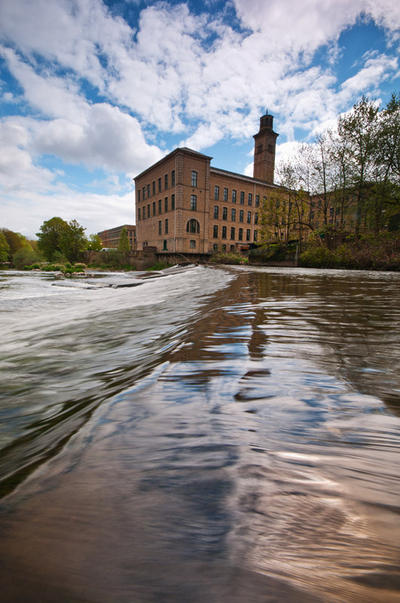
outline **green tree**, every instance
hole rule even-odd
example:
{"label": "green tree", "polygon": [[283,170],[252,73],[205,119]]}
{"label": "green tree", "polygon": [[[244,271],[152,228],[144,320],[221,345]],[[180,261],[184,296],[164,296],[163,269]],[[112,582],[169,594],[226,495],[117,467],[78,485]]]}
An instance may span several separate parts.
{"label": "green tree", "polygon": [[368,205],[368,183],[372,181],[374,171],[378,138],[378,109],[376,105],[365,97],[362,98],[347,115],[340,117],[338,123],[338,134],[342,144],[350,146],[350,174],[356,198],[356,214],[355,235],[359,236],[362,218],[366,216]]}
{"label": "green tree", "polygon": [[125,253],[129,252],[130,251],[130,247],[129,242],[127,230],[125,227],[123,227],[121,233],[118,246],[118,251]]}
{"label": "green tree", "polygon": [[87,249],[93,251],[101,251],[103,247],[103,245],[99,235],[95,234],[93,234],[89,236]]}
{"label": "green tree", "polygon": [[79,259],[81,252],[87,249],[88,243],[85,234],[85,228],[80,225],[76,220],[71,220],[61,234],[60,245],[61,252],[63,253],[70,262],[75,262]]}
{"label": "green tree", "polygon": [[1,229],[0,232],[0,263],[8,261],[9,257],[10,248],[4,233]]}
{"label": "green tree", "polygon": [[32,249],[30,244],[24,236],[19,233],[12,231],[8,229],[3,229],[1,230],[8,244],[9,248],[9,259],[11,259],[12,255],[17,251],[22,248]]}
{"label": "green tree", "polygon": [[62,253],[61,244],[63,233],[68,229],[68,224],[61,217],[54,217],[49,220],[45,221],[40,228],[40,230],[37,234],[38,240],[38,247],[48,261],[52,261],[56,252],[60,254]]}
{"label": "green tree", "polygon": [[38,236],[38,248],[43,253],[47,260],[52,261],[58,256],[62,255],[72,262],[78,260],[81,252],[87,248],[88,243],[84,233],[85,229],[75,220],[72,220],[68,223],[59,217],[54,217],[43,223],[37,236]]}

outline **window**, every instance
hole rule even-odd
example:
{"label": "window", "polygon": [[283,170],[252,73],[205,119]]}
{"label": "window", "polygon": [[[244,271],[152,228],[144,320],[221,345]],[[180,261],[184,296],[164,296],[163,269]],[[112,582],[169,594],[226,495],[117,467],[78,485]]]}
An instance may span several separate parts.
{"label": "window", "polygon": [[218,238],[218,225],[214,225],[213,228],[213,238]]}
{"label": "window", "polygon": [[138,221],[142,220],[141,219],[141,208],[138,208]]}
{"label": "window", "polygon": [[247,223],[251,224],[251,213],[249,210],[247,213]]}
{"label": "window", "polygon": [[223,244],[222,247],[222,251],[225,252],[226,252],[227,247],[226,244]]}
{"label": "window", "polygon": [[252,206],[252,200],[253,196],[252,193],[248,193],[248,206]]}
{"label": "window", "polygon": [[239,220],[240,222],[244,222],[244,211],[242,210],[240,210],[239,215]]}
{"label": "window", "polygon": [[222,219],[227,221],[228,209],[227,207],[223,207]]}
{"label": "window", "polygon": [[146,191],[146,189],[144,186],[142,190],[143,196],[143,200],[147,199],[146,198],[146,193],[145,195]]}
{"label": "window", "polygon": [[237,192],[236,190],[232,190],[232,203],[236,203],[237,196]]}
{"label": "window", "polygon": [[218,244],[214,243],[213,246],[213,250],[214,252],[218,251]]}
{"label": "window", "polygon": [[199,234],[200,232],[200,227],[199,223],[196,219],[192,219],[187,222],[186,230],[188,233],[192,233]]}
{"label": "window", "polygon": [[218,206],[214,206],[214,219],[218,219],[219,217],[219,208]]}
{"label": "window", "polygon": [[161,235],[162,233],[162,223],[160,220],[158,223],[158,234]]}
{"label": "window", "polygon": [[257,224],[258,224],[258,213],[256,212],[254,216],[254,223]]}
{"label": "window", "polygon": [[164,179],[164,188],[167,189],[168,189],[168,174],[165,174]]}
{"label": "window", "polygon": [[172,170],[171,175],[171,185],[172,187],[175,186],[175,170]]}
{"label": "window", "polygon": [[191,195],[190,202],[190,209],[194,211],[198,210],[197,209],[197,196],[195,195]]}
{"label": "window", "polygon": [[228,188],[224,188],[223,191],[223,199],[224,201],[228,201]]}
{"label": "window", "polygon": [[231,213],[231,221],[236,221],[236,209],[234,208],[232,208]]}
{"label": "window", "polygon": [[165,226],[164,230],[165,234],[168,234],[168,219],[165,219]]}
{"label": "window", "polygon": [[255,197],[255,206],[258,207],[259,207],[260,203],[260,197],[261,196],[257,195]]}
{"label": "window", "polygon": [[197,187],[198,179],[198,175],[197,171],[192,171],[191,174],[191,183],[192,187]]}
{"label": "window", "polygon": [[194,240],[190,240],[190,248],[192,249],[196,248],[196,241]]}
{"label": "window", "polygon": [[148,204],[147,207],[147,217],[150,218],[150,204]]}
{"label": "window", "polygon": [[238,238],[240,241],[243,240],[243,229],[241,228],[239,228],[238,234]]}
{"label": "window", "polygon": [[168,212],[168,197],[165,197],[164,202],[164,208],[165,212]]}
{"label": "window", "polygon": [[155,200],[152,204],[152,213],[154,217],[156,214],[156,205]]}
{"label": "window", "polygon": [[242,190],[240,193],[240,204],[242,204],[243,206],[245,198],[245,194]]}
{"label": "window", "polygon": [[164,240],[163,243],[163,251],[167,251],[167,240]]}
{"label": "window", "polygon": [[140,202],[141,200],[141,192],[139,188],[137,191],[137,201]]}
{"label": "window", "polygon": [[162,201],[160,198],[158,201],[158,213],[161,214],[162,212]]}
{"label": "window", "polygon": [[156,185],[154,180],[152,183],[152,194],[155,195],[156,191]]}
{"label": "window", "polygon": [[161,178],[160,176],[158,179],[158,192],[161,192],[162,189]]}
{"label": "window", "polygon": [[246,241],[250,241],[251,235],[251,231],[252,230],[248,229],[246,231]]}
{"label": "window", "polygon": [[149,199],[150,195],[150,184],[147,184],[147,196]]}
{"label": "window", "polygon": [[224,226],[222,228],[222,239],[226,239],[227,237],[227,228],[228,227]]}
{"label": "window", "polygon": [[214,190],[214,200],[219,200],[219,186],[217,185],[215,185]]}
{"label": "window", "polygon": [[171,210],[174,210],[175,208],[175,194],[172,194],[171,197]]}
{"label": "window", "polygon": [[235,240],[235,228],[233,227],[231,227],[230,232],[230,236],[231,240]]}
{"label": "window", "polygon": [[256,230],[254,230],[254,242],[257,242],[258,236],[258,231]]}

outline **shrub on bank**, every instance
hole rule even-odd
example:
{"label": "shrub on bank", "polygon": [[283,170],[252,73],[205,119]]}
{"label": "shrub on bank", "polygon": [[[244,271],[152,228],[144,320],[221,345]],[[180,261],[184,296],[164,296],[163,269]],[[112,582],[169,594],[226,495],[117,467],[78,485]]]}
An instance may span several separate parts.
{"label": "shrub on bank", "polygon": [[160,271],[171,267],[173,265],[168,263],[160,261],[151,266],[147,268],[146,267],[146,271]]}
{"label": "shrub on bank", "polygon": [[296,241],[285,244],[281,243],[270,243],[262,245],[250,250],[249,255],[249,259],[251,263],[263,263],[276,262],[291,261],[295,259],[297,243]]}
{"label": "shrub on bank", "polygon": [[239,254],[234,253],[230,253],[218,252],[211,256],[210,262],[215,263],[228,264],[235,265],[244,264],[248,264],[248,258]]}
{"label": "shrub on bank", "polygon": [[306,267],[325,268],[339,268],[373,270],[400,270],[400,238],[385,235],[377,237],[365,236],[357,240],[349,238],[347,242],[340,245],[335,249],[329,249],[323,245],[311,245],[299,256],[299,264]]}

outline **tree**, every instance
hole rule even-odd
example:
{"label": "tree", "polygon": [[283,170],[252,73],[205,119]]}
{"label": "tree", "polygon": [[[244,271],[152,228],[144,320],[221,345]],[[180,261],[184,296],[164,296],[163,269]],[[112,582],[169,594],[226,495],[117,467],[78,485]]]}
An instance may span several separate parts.
{"label": "tree", "polygon": [[89,236],[87,249],[91,251],[101,251],[103,247],[103,245],[99,235],[95,234],[93,234]]}
{"label": "tree", "polygon": [[130,251],[130,248],[128,236],[126,227],[123,227],[120,236],[118,247],[118,251],[126,253]]}
{"label": "tree", "polygon": [[52,261],[54,257],[61,254],[66,257],[69,261],[73,262],[79,259],[80,252],[86,249],[88,244],[84,233],[85,229],[75,220],[72,220],[68,223],[59,217],[54,217],[43,223],[37,236],[38,236],[38,246],[48,260]]}
{"label": "tree", "polygon": [[49,220],[44,222],[40,228],[40,232],[37,233],[38,241],[38,247],[48,261],[52,261],[57,252],[61,255],[61,243],[62,235],[68,227],[68,225],[61,217],[54,217]]}
{"label": "tree", "polygon": [[67,258],[71,262],[75,262],[79,259],[81,252],[87,249],[88,243],[85,234],[85,228],[80,225],[76,220],[72,220],[67,224],[67,228],[62,232],[61,239],[61,251]]}
{"label": "tree", "polygon": [[19,233],[12,231],[8,229],[1,229],[1,233],[2,232],[6,240],[9,247],[9,259],[11,259],[12,255],[21,248],[32,249],[28,241],[24,236]]}
{"label": "tree", "polygon": [[376,155],[377,139],[377,121],[378,107],[364,96],[360,101],[355,104],[351,112],[346,115],[339,118],[338,125],[338,135],[341,143],[350,146],[350,173],[356,199],[356,214],[355,235],[359,235],[362,218],[366,213],[368,200],[367,189],[367,183],[372,181]]}
{"label": "tree", "polygon": [[10,248],[4,233],[1,229],[0,231],[0,263],[7,262],[9,258],[9,256]]}

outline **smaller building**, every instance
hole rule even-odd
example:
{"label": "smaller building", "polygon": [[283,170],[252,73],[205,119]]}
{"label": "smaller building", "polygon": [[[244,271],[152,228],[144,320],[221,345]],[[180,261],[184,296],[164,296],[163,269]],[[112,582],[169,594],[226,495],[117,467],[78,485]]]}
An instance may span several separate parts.
{"label": "smaller building", "polygon": [[136,225],[130,225],[126,224],[120,226],[105,230],[97,233],[100,238],[102,242],[103,248],[113,248],[117,249],[119,245],[120,237],[123,229],[125,228],[128,236],[129,246],[131,250],[136,250]]}

